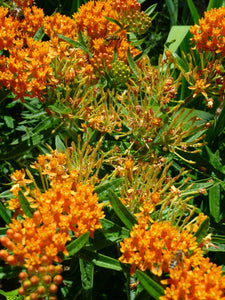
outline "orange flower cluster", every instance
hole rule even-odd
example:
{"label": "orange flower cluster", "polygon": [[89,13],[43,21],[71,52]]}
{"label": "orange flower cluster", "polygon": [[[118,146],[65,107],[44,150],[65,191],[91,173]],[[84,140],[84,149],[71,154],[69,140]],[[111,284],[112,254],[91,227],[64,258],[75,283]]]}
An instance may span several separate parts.
{"label": "orange flower cluster", "polygon": [[[40,101],[45,101],[44,97],[49,88],[54,88],[56,83],[60,81],[64,83],[73,83],[73,78],[78,77],[78,81],[86,77],[88,82],[98,80],[106,71],[110,71],[113,60],[113,54],[116,47],[118,60],[127,64],[127,50],[129,46],[132,56],[139,54],[140,50],[133,48],[127,38],[127,30],[131,31],[134,28],[140,28],[139,23],[142,23],[143,27],[150,26],[151,21],[144,13],[140,13],[140,4],[135,0],[122,2],[117,4],[112,1],[90,1],[86,4],[81,6],[78,12],[73,15],[73,19],[61,15],[57,13],[49,17],[44,15],[43,10],[38,8],[29,1],[17,0],[15,11],[0,7],[0,49],[9,50],[9,57],[3,55],[0,59],[0,87],[5,87],[12,90],[15,95],[23,101],[25,96],[34,97],[38,97]],[[49,42],[33,41],[35,34],[41,27],[44,22],[44,31],[50,38]],[[80,40],[79,33],[83,32],[81,47],[71,48],[70,44],[59,38],[57,34],[60,34],[75,41],[79,46]],[[128,13],[136,12],[135,20],[126,19]],[[107,19],[107,17],[114,19],[122,25],[120,26]]]}
{"label": "orange flower cluster", "polygon": [[[24,170],[14,172],[11,177],[15,184],[12,189],[14,196],[9,202],[9,209],[17,210],[7,232],[7,236],[1,237],[0,242],[7,250],[0,251],[0,257],[13,266],[17,265],[37,268],[43,264],[50,265],[54,262],[61,261],[58,255],[59,251],[68,256],[65,244],[71,240],[70,232],[72,231],[76,237],[88,232],[93,239],[96,228],[101,228],[100,219],[104,217],[104,213],[102,210],[102,204],[98,204],[98,199],[97,194],[94,194],[94,186],[88,182],[84,183],[79,182],[79,176],[78,171],[74,170],[66,155],[55,151],[52,155],[40,155],[34,167],[38,169],[44,186],[45,192],[41,192],[33,179],[25,179],[25,174]],[[34,210],[32,218],[24,215],[19,200],[19,191],[24,191],[31,208]],[[16,219],[18,212],[22,215],[23,219]],[[47,187],[47,175],[50,182],[50,188]],[[35,184],[35,189],[30,186],[31,182]],[[71,168],[69,172],[68,167],[69,164]]]}
{"label": "orange flower cluster", "polygon": [[[134,56],[138,54],[139,50],[132,47],[127,40],[126,33],[125,19],[124,19],[128,12],[135,10],[140,10],[140,4],[136,1],[125,1],[123,6],[120,2],[116,6],[116,1],[90,1],[86,4],[81,6],[78,12],[73,15],[75,21],[78,28],[78,32],[81,31],[85,34],[88,42],[88,47],[91,51],[92,57],[90,61],[97,75],[104,75],[105,71],[111,69],[111,64],[113,60],[113,56],[114,48],[116,47],[118,59],[127,63],[127,55],[126,55],[128,47],[130,46],[132,55]],[[106,19],[106,17],[115,19],[121,23],[124,26],[121,28],[116,24]],[[122,9],[125,14],[120,15],[117,11]]]}
{"label": "orange flower cluster", "polygon": [[[183,266],[179,268],[177,267],[170,272],[170,279],[162,281],[163,284],[169,283],[171,285],[165,289],[165,295],[160,297],[160,300],[178,300],[182,299],[199,300],[207,300],[216,299],[225,300],[225,276],[222,276],[221,266],[218,266],[209,261],[209,258],[199,257],[199,260],[194,263],[191,261],[191,257],[188,259],[184,258]],[[191,265],[193,268],[192,270]]]}
{"label": "orange flower cluster", "polygon": [[[50,66],[51,59],[49,55],[49,42],[44,42],[34,41],[33,38],[35,34],[42,25],[44,18],[44,11],[34,6],[28,6],[29,1],[20,1],[17,3],[21,6],[15,11],[0,7],[0,48],[8,51],[9,55],[0,57],[0,88],[5,87],[10,90],[16,95],[15,100],[19,98],[23,101],[25,96],[36,97],[43,101],[43,94],[45,93],[46,85],[55,85],[56,81],[54,79],[51,67]],[[17,14],[22,14],[18,16]]]}
{"label": "orange flower cluster", "polygon": [[137,267],[142,271],[150,269],[152,273],[158,276],[161,276],[163,272],[168,272],[173,253],[178,249],[183,251],[184,255],[188,257],[188,250],[194,250],[193,256],[197,255],[195,249],[198,247],[194,237],[188,232],[184,230],[180,232],[168,222],[153,222],[150,227],[144,218],[138,218],[138,224],[135,225],[130,233],[130,237],[125,239],[120,244],[120,249],[122,256],[118,259],[123,263],[131,264],[131,274],[134,274]]}
{"label": "orange flower cluster", "polygon": [[[91,177],[93,177],[93,181],[97,180],[97,175],[93,174],[93,164],[98,162],[91,162],[95,155],[91,148],[87,149],[87,145],[76,151],[74,143],[72,147],[67,149],[64,153],[60,153],[55,150],[50,154],[40,155],[32,167],[39,172],[44,191],[39,188],[31,173],[27,169],[28,179],[24,170],[16,171],[11,175],[13,186],[11,190],[14,196],[8,203],[8,208],[15,211],[12,221],[9,225],[5,236],[0,237],[0,242],[4,248],[0,252],[0,258],[12,266],[22,266],[27,269],[27,273],[21,275],[22,285],[18,292],[27,299],[43,299],[48,296],[55,297],[50,299],[57,299],[55,295],[57,291],[57,287],[62,281],[61,270],[59,266],[54,267],[53,264],[61,262],[60,254],[69,255],[65,245],[75,236],[76,238],[89,231],[90,238],[94,238],[94,233],[96,229],[101,228],[100,219],[104,217],[104,213],[102,209],[103,203],[99,204],[97,194],[94,193],[94,188]],[[21,197],[22,191],[30,207],[29,213],[22,210]],[[86,161],[81,159],[84,151],[92,153],[87,156],[89,166],[85,165]],[[99,145],[95,147],[98,149]]]}
{"label": "orange flower cluster", "polygon": [[23,101],[25,96],[33,97],[37,97],[43,101],[43,94],[45,91],[47,81],[51,85],[55,85],[56,81],[54,78],[52,70],[50,65],[51,59],[49,56],[49,42],[43,42],[35,41],[31,38],[27,38],[26,41],[27,47],[13,47],[10,51],[10,56],[8,57],[3,56],[1,59],[0,85],[12,90],[15,95],[16,95],[15,100],[19,98]]}
{"label": "orange flower cluster", "polygon": [[225,34],[224,30],[225,22],[224,17],[225,19],[225,10],[224,6],[219,8],[215,8],[205,12],[204,17],[199,20],[199,25],[191,26],[190,31],[193,35],[193,37],[191,40],[192,43],[195,43],[195,47],[201,52],[205,51],[209,51],[217,53],[221,53],[223,57],[225,53],[225,46],[224,48],[225,38]]}
{"label": "orange flower cluster", "polygon": [[[198,49],[202,62],[200,70],[194,66],[190,60],[190,67],[191,65],[190,72],[183,74],[192,85],[188,88],[194,91],[193,97],[196,97],[200,93],[203,95],[209,108],[212,108],[215,97],[215,95],[219,95],[219,101],[223,102],[224,98],[224,90],[225,84],[222,60],[225,54],[225,46],[224,48],[225,39],[224,24],[225,10],[225,7],[215,8],[205,12],[204,17],[200,19],[198,24],[191,26],[190,31],[193,35],[191,41],[194,45],[194,49]],[[211,62],[210,60],[203,59],[204,52],[209,52],[209,50],[212,54]],[[209,93],[211,97],[208,95]]]}

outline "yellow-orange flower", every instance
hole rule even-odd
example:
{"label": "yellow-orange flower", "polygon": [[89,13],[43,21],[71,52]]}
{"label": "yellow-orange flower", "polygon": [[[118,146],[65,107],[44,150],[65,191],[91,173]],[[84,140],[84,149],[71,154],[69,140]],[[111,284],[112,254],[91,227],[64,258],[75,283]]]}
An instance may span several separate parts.
{"label": "yellow-orange flower", "polygon": [[221,53],[223,57],[225,53],[225,45],[224,47],[225,39],[225,33],[224,29],[225,23],[224,19],[225,15],[225,10],[224,6],[219,8],[215,8],[205,12],[204,17],[200,19],[198,25],[191,26],[190,31],[193,35],[193,37],[191,40],[195,45],[196,48],[201,52],[205,51],[209,51],[219,53]]}
{"label": "yellow-orange flower", "polygon": [[131,264],[131,274],[133,274],[138,267],[142,272],[149,268],[153,274],[160,276],[164,272],[168,272],[170,263],[174,252],[181,249],[188,258],[188,250],[194,250],[197,246],[195,239],[192,235],[185,231],[180,232],[168,222],[153,222],[149,229],[149,226],[144,218],[138,218],[138,224],[135,225],[130,233],[130,237],[120,243],[120,249],[122,256],[118,259],[123,263]]}
{"label": "yellow-orange flower", "polygon": [[221,266],[218,266],[209,261],[209,258],[200,257],[197,264],[195,265],[193,269],[187,268],[184,264],[183,268],[176,268],[175,270],[171,270],[169,280],[163,280],[164,285],[166,282],[171,285],[165,289],[165,295],[160,297],[160,300],[178,300],[182,299],[199,300],[211,300],[216,299],[225,300],[225,276],[222,276]]}

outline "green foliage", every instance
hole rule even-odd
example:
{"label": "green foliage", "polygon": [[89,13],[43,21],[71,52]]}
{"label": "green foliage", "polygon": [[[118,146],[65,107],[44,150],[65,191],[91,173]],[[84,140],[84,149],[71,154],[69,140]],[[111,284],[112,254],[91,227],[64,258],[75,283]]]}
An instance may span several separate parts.
{"label": "green foliage", "polygon": [[[94,191],[103,207],[105,217],[100,220],[101,227],[95,231],[93,240],[88,231],[77,238],[70,232],[71,241],[65,245],[69,255],[60,254],[64,266],[63,282],[58,292],[58,299],[126,299],[132,300],[145,299],[159,299],[164,293],[165,286],[161,285],[160,280],[149,271],[143,272],[137,269],[134,275],[130,276],[131,266],[120,262],[120,243],[129,237],[134,225],[138,224],[138,217],[123,201],[143,200],[147,196],[152,202],[151,195],[159,195],[159,201],[149,215],[149,228],[154,220],[164,221],[173,220],[177,227],[184,226],[202,212],[207,216],[194,233],[198,244],[201,245],[208,234],[212,234],[212,242],[207,249],[211,260],[224,268],[225,236],[224,237],[225,206],[225,107],[215,95],[215,107],[211,111],[205,106],[203,95],[193,96],[187,76],[191,67],[198,71],[210,57],[191,51],[189,26],[197,23],[202,13],[192,0],[181,1],[167,0],[162,3],[149,5],[145,13],[152,18],[152,28],[144,35],[139,36],[131,32],[128,33],[130,44],[141,52],[135,56],[132,55],[132,47],[128,47],[126,52],[127,64],[118,60],[119,53],[114,46],[112,69],[100,78],[94,89],[85,87],[85,81],[75,82],[67,91],[63,82],[56,87],[46,97],[46,103],[41,103],[35,98],[26,98],[24,103],[13,101],[15,95],[8,91],[1,89],[0,126],[1,134],[0,163],[1,184],[0,191],[0,213],[1,221],[0,236],[5,236],[8,226],[12,220],[12,213],[5,202],[13,197],[9,189],[11,185],[10,174],[19,169],[29,169],[39,155],[48,153],[53,149],[66,154],[68,161],[72,158],[77,163],[76,167],[70,162],[64,169],[77,169],[82,183],[90,181],[96,172],[98,179],[94,184]],[[37,5],[43,8],[49,15],[56,11],[72,16],[85,1],[44,1],[38,0]],[[77,41],[56,32],[58,38],[69,44],[68,49],[81,49],[91,60],[92,54],[86,32],[79,31]],[[167,106],[161,103],[160,97],[164,95],[167,79],[177,83],[178,91],[174,99]],[[25,218],[32,218],[34,210],[25,191],[18,191],[18,199]],[[0,270],[0,279],[16,278],[23,267],[7,267],[2,263]],[[19,296],[17,286],[13,286],[14,290],[7,292],[0,290],[0,294],[8,300],[24,298]],[[141,69],[140,62],[148,55],[152,64],[144,75]],[[150,173],[144,173],[144,163],[154,166],[157,171],[151,173],[152,178],[146,178]],[[35,34],[34,39],[40,41],[45,38],[43,25]],[[41,184],[38,171],[35,169],[34,180],[41,192],[45,189]],[[208,9],[222,6],[224,1],[209,0]],[[104,116],[108,117],[104,124],[106,130],[93,128],[92,123],[99,125]],[[125,28],[118,20],[105,16],[106,20],[119,26],[119,31]],[[111,116],[122,123],[110,129]],[[77,148],[77,157],[73,158],[71,141]],[[131,159],[134,164],[131,168],[125,166],[125,161]],[[120,66],[119,71],[126,68],[126,74],[114,74]],[[153,119],[156,125],[145,128]],[[154,80],[144,81],[149,76],[154,76]],[[134,281],[138,284],[132,290],[131,285]],[[46,182],[52,174],[47,172]],[[157,126],[158,119],[164,124]],[[140,126],[133,127],[136,120]],[[164,161],[171,162],[169,168]],[[84,119],[92,113],[92,118]],[[144,8],[144,1],[139,1]],[[19,213],[18,220],[23,219]],[[90,159],[95,156],[96,162]],[[171,57],[167,57],[169,49]],[[175,138],[181,143],[176,144]],[[92,170],[88,173],[91,164]]]}

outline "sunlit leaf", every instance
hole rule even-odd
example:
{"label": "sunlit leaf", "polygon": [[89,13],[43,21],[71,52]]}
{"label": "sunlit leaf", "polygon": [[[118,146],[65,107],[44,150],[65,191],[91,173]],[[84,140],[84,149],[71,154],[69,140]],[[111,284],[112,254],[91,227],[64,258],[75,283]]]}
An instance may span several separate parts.
{"label": "sunlit leaf", "polygon": [[87,232],[85,233],[76,239],[66,246],[67,251],[69,252],[69,256],[71,256],[75,254],[85,245],[89,238],[89,232]]}
{"label": "sunlit leaf", "polygon": [[164,294],[164,290],[163,287],[156,282],[143,272],[139,271],[141,270],[136,270],[136,272],[135,273],[140,281],[141,284],[154,299],[160,299],[158,298]]}
{"label": "sunlit leaf", "polygon": [[136,218],[131,214],[123,204],[116,194],[110,189],[109,189],[108,193],[110,202],[114,210],[117,215],[125,225],[127,228],[131,230],[132,228],[137,222]]}

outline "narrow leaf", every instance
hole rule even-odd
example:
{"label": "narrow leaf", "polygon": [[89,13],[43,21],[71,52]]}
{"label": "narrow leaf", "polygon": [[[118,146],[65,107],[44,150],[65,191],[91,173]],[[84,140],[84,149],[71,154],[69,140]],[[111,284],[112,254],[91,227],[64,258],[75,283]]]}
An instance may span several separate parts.
{"label": "narrow leaf", "polygon": [[105,16],[106,19],[111,22],[117,25],[121,28],[123,28],[123,25],[117,20],[116,19]]}
{"label": "narrow leaf", "polygon": [[167,6],[167,7],[170,17],[170,21],[172,26],[175,25],[176,25],[177,21],[177,16],[178,12],[175,8],[174,4],[172,0],[167,0],[165,1]]}
{"label": "narrow leaf", "polygon": [[120,185],[124,180],[123,178],[117,178],[109,182],[107,182],[95,188],[94,192],[98,194],[103,193],[101,192],[107,191],[109,188],[113,188],[114,189]]}
{"label": "narrow leaf", "polygon": [[139,271],[141,270],[136,270],[136,272],[135,273],[140,281],[141,284],[150,295],[155,299],[160,299],[158,298],[164,294],[164,290],[162,286],[157,283],[147,275],[143,272]]}
{"label": "narrow leaf", "polygon": [[136,62],[146,55],[150,52],[152,46],[150,45],[149,47],[145,49],[142,53],[140,53],[134,57],[134,61]]}
{"label": "narrow leaf", "polygon": [[66,148],[63,142],[59,136],[57,135],[55,138],[55,142],[56,148],[58,152],[62,151],[65,152]]}
{"label": "narrow leaf", "polygon": [[197,10],[192,0],[187,0],[187,3],[189,7],[192,18],[195,24],[197,24],[199,19],[200,18]]}
{"label": "narrow leaf", "polygon": [[86,260],[92,263],[97,266],[104,268],[110,269],[118,271],[122,271],[123,269],[119,261],[115,259],[98,253],[91,251],[87,250],[83,248],[79,251],[78,255],[85,260]]}
{"label": "narrow leaf", "polygon": [[100,220],[102,227],[102,228],[96,231],[94,235],[94,239],[89,242],[91,243],[86,245],[86,247],[90,250],[98,250],[119,242],[120,241],[124,239],[129,237],[130,232],[127,228],[123,227],[120,226],[106,219],[102,219]]}
{"label": "narrow leaf", "polygon": [[219,184],[214,186],[209,190],[209,205],[210,213],[214,218],[216,223],[217,222],[220,220],[220,200],[221,195],[220,186]]}
{"label": "narrow leaf", "polygon": [[131,54],[130,49],[128,46],[127,53],[127,57],[129,65],[132,71],[137,78],[139,77],[136,69],[136,65],[134,60]]}
{"label": "narrow leaf", "polygon": [[195,236],[198,244],[201,243],[202,239],[206,236],[208,231],[210,222],[209,217],[207,217],[201,224],[198,229],[194,236]]}
{"label": "narrow leaf", "polygon": [[210,10],[212,8],[218,8],[222,6],[223,6],[224,2],[224,0],[210,0],[208,5],[207,10]]}
{"label": "narrow leaf", "polygon": [[11,219],[8,213],[7,212],[7,211],[3,204],[0,202],[0,214],[1,218],[5,221],[6,224],[10,224],[11,223]]}
{"label": "narrow leaf", "polygon": [[33,216],[33,212],[36,211],[30,207],[30,204],[22,192],[23,191],[19,191],[18,197],[19,195],[19,201],[22,209],[25,215],[29,217],[30,218],[34,217]]}
{"label": "narrow leaf", "polygon": [[73,39],[66,37],[63,35],[56,33],[59,38],[67,42],[73,46],[74,48],[78,48],[82,50],[86,53],[88,53],[91,58],[92,56],[92,55],[88,48],[84,45],[79,42],[73,40]]}
{"label": "narrow leaf", "polygon": [[79,259],[80,269],[81,273],[82,289],[83,287],[82,294],[82,299],[85,300],[91,300],[92,298],[93,283],[94,269],[94,265],[82,259]]}
{"label": "narrow leaf", "polygon": [[152,5],[145,10],[145,13],[149,16],[153,13],[156,8],[158,4],[156,3]]}
{"label": "narrow leaf", "polygon": [[75,254],[85,245],[89,238],[89,232],[86,232],[75,240],[71,242],[71,243],[66,246],[67,251],[69,252],[69,256],[71,256]]}
{"label": "narrow leaf", "polygon": [[43,38],[45,34],[44,29],[44,23],[40,28],[35,34],[33,39],[39,41],[43,39],[41,38]]}
{"label": "narrow leaf", "polygon": [[136,218],[131,214],[123,204],[115,193],[110,189],[109,189],[108,193],[110,202],[114,210],[117,215],[129,230],[133,229],[132,228],[137,222]]}
{"label": "narrow leaf", "polygon": [[7,229],[7,227],[2,227],[4,228],[0,228],[0,236],[6,235]]}

